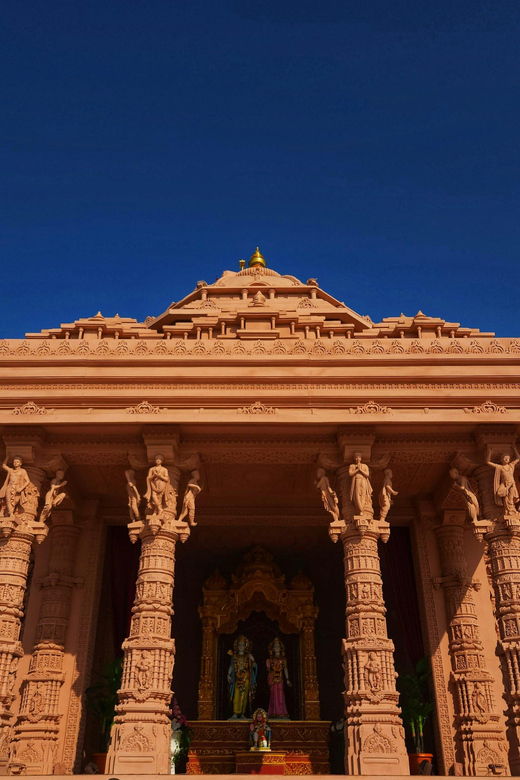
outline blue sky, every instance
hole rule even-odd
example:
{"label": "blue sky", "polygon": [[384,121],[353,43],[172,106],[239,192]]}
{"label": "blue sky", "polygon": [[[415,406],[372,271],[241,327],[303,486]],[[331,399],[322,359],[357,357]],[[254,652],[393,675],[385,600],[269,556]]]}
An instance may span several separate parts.
{"label": "blue sky", "polygon": [[157,314],[192,290],[200,278],[209,282],[260,246],[271,268],[304,279],[317,275],[321,287],[372,319],[418,311],[505,335],[519,335],[520,163],[520,2],[516,0],[146,0],[32,0],[3,0],[0,11],[0,60],[3,96],[0,117],[0,337],[14,337],[98,312],[141,318]]}

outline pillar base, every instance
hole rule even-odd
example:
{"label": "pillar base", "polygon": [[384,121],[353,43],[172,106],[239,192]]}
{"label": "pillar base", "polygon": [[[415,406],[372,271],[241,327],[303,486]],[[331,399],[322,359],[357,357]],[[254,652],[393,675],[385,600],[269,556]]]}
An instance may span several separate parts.
{"label": "pillar base", "polygon": [[169,718],[165,717],[152,723],[143,721],[133,722],[127,720],[123,723],[115,723],[112,730],[111,743],[107,759],[106,774],[117,775],[143,775],[170,774],[171,768],[170,748],[171,728]]}
{"label": "pillar base", "polygon": [[[398,717],[393,722],[384,720],[384,715],[379,719],[375,719],[373,714],[366,716],[356,717],[350,716],[347,720],[345,739],[346,746],[345,763],[345,774],[367,776],[373,775],[388,776],[408,776],[410,772],[408,756],[405,749],[403,730]],[[355,725],[350,725],[349,721],[356,721]]]}

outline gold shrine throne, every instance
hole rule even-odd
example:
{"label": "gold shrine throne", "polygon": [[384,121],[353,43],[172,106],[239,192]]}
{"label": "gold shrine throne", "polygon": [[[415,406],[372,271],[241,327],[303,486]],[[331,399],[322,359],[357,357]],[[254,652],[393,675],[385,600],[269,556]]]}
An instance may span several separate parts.
{"label": "gold shrine throne", "polygon": [[198,703],[198,720],[210,720],[216,718],[218,638],[220,634],[231,634],[237,630],[239,622],[249,617],[252,612],[264,612],[272,620],[277,621],[281,632],[286,634],[299,633],[300,659],[300,671],[303,720],[317,720],[320,716],[319,692],[316,669],[314,630],[318,609],[314,604],[314,589],[310,580],[301,573],[296,574],[287,588],[284,576],[269,553],[257,546],[247,553],[233,578],[231,587],[217,572],[206,581],[203,588],[203,604],[199,609],[203,631],[202,653]]}
{"label": "gold shrine throne", "polygon": [[217,572],[206,581],[203,590],[203,604],[199,609],[203,630],[201,670],[198,694],[198,720],[192,724],[193,732],[186,774],[230,774],[236,771],[236,756],[249,748],[249,722],[237,720],[217,720],[217,675],[219,636],[232,633],[254,612],[264,612],[271,621],[276,621],[282,634],[297,634],[299,638],[299,668],[301,688],[301,708],[303,721],[273,721],[272,749],[278,753],[283,753],[285,775],[329,774],[328,745],[329,724],[320,720],[320,706],[315,654],[314,631],[318,609],[314,603],[314,587],[307,577],[299,573],[286,585],[285,578],[269,553],[256,546],[244,558],[230,584]]}

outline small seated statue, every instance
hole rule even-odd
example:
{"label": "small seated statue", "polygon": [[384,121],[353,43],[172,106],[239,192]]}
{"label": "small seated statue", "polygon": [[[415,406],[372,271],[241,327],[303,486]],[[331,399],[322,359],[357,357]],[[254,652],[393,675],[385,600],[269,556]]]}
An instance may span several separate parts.
{"label": "small seated statue", "polygon": [[271,740],[271,728],[269,725],[266,711],[258,707],[253,714],[252,722],[250,725],[250,740],[251,750],[270,750]]}

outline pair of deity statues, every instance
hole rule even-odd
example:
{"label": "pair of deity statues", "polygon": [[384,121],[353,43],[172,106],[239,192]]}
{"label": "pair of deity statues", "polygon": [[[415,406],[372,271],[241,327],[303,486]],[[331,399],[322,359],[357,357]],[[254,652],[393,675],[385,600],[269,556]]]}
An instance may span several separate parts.
{"label": "pair of deity statues", "polygon": [[[373,491],[369,464],[363,463],[361,453],[355,452],[354,461],[349,467],[350,485],[349,497],[358,515],[372,517],[374,513],[372,499]],[[340,518],[340,513],[338,497],[336,493],[332,488],[324,468],[317,468],[316,486],[321,495],[325,510],[332,516],[334,522],[338,522]],[[393,474],[391,469],[387,468],[384,471],[384,481],[379,495],[380,515],[380,522],[385,521],[392,504],[392,498],[399,493],[393,489]]]}
{"label": "pair of deity statues", "polygon": [[[36,493],[36,501],[38,497],[38,491],[32,484],[27,471],[23,467],[23,459],[19,456],[13,456],[13,466],[9,467],[7,459],[3,462],[2,467],[7,473],[6,479],[0,491],[0,511],[4,516],[13,517],[24,513],[25,509],[31,498],[30,493]],[[40,515],[40,522],[45,522],[54,508],[60,505],[66,496],[65,492],[60,490],[67,485],[63,470],[57,470],[54,477],[51,481],[49,489],[46,494],[43,508]]]}
{"label": "pair of deity statues", "polygon": [[[234,642],[233,649],[228,651],[230,658],[230,663],[227,676],[228,680],[230,698],[233,709],[232,719],[244,719],[248,704],[252,711],[252,702],[255,695],[258,671],[258,666],[252,654],[251,642],[241,634]],[[272,718],[289,719],[286,703],[284,688],[284,682],[288,687],[292,687],[289,677],[285,647],[283,642],[276,636],[268,648],[269,656],[266,661],[267,675],[270,697],[267,715]]]}
{"label": "pair of deity statues", "polygon": [[[164,461],[163,456],[158,454],[155,458],[155,465],[149,469],[146,481],[147,489],[144,498],[146,502],[146,514],[154,516],[160,515],[164,509],[176,510],[177,494],[171,483],[168,469],[163,465]],[[199,484],[200,474],[197,470],[193,470],[184,494],[181,512],[177,520],[182,522],[186,517],[190,526],[197,525],[195,518],[195,501],[202,488]],[[130,469],[125,472],[127,483],[128,506],[131,521],[139,521],[141,497],[137,488],[134,470]]]}

